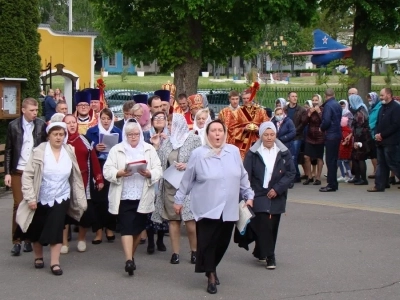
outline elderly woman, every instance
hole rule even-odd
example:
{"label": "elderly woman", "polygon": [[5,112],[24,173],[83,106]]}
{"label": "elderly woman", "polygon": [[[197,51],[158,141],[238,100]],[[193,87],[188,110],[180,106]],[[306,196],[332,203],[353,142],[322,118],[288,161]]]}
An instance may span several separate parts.
{"label": "elderly woman", "polygon": [[[78,252],[82,252],[86,251],[86,236],[87,228],[91,227],[93,222],[93,204],[92,204],[89,186],[89,182],[94,180],[96,185],[96,190],[101,190],[104,186],[102,171],[95,151],[90,144],[90,142],[82,135],[78,134],[78,128],[77,119],[74,115],[70,114],[64,117],[63,120],[67,126],[68,138],[67,143],[73,147],[82,176],[85,189],[88,201],[88,208],[83,215],[79,223],[79,230],[77,248]],[[69,224],[77,224],[77,222],[71,218],[67,218],[67,225],[64,231],[63,245],[61,249],[61,253],[65,254],[69,252],[68,237]]]}
{"label": "elderly woman", "polygon": [[265,122],[261,124],[259,131],[260,139],[251,147],[244,160],[244,166],[248,173],[251,186],[255,193],[253,207],[255,218],[250,221],[250,228],[255,234],[256,245],[253,255],[261,261],[267,261],[266,269],[276,269],[275,249],[281,214],[285,212],[288,189],[290,185],[293,181],[296,173],[291,154],[285,145],[276,138],[277,132],[275,125],[271,122]]}
{"label": "elderly woman", "polygon": [[150,130],[151,124],[150,112],[149,107],[145,104],[141,103],[137,103],[132,107],[131,111],[133,118],[135,118],[139,123],[141,127],[143,132]]}
{"label": "elderly woman", "polygon": [[355,112],[354,117],[352,123],[352,131],[354,146],[352,153],[352,163],[354,174],[355,175],[353,179],[348,181],[348,183],[352,183],[355,185],[368,185],[368,182],[366,172],[367,172],[366,159],[368,159],[370,142],[372,138],[370,133],[368,109],[359,95],[350,95],[349,100],[351,107]]}
{"label": "elderly woman", "polygon": [[21,230],[26,233],[26,238],[33,242],[34,256],[34,266],[39,269],[44,267],[43,246],[50,245],[50,251],[51,255],[50,268],[54,275],[63,275],[59,262],[60,252],[63,240],[63,231],[66,214],[79,221],[87,205],[81,173],[72,147],[65,144],[67,139],[67,131],[66,124],[61,122],[53,122],[47,127],[48,141],[41,144],[33,150],[22,176],[22,186],[23,200],[18,209],[17,220]]}
{"label": "elderly woman", "polygon": [[[102,243],[103,229],[105,228],[106,237],[109,243],[115,241],[115,236],[113,232],[116,228],[116,221],[115,216],[112,216],[108,211],[108,199],[109,183],[106,179],[103,189],[99,190],[95,188],[92,180],[90,190],[91,194],[91,198],[93,202],[94,214],[94,221],[92,227],[93,232],[97,232],[93,241],[92,239],[92,244],[98,245],[98,244]],[[100,142],[100,136],[101,134],[105,135],[118,134],[118,141],[122,142],[122,133],[120,129],[114,126],[114,116],[111,110],[105,107],[100,113],[100,119],[97,125],[88,130],[86,136],[91,142],[96,151],[100,164],[102,169],[107,158],[106,145]]]}
{"label": "elderly woman", "polygon": [[174,207],[177,214],[181,212],[187,195],[191,193],[191,207],[196,221],[198,249],[195,272],[205,272],[208,279],[207,293],[216,294],[219,281],[216,273],[216,269],[228,247],[230,242],[234,225],[239,218],[239,193],[247,200],[247,205],[252,206],[254,193],[250,186],[247,173],[243,166],[238,148],[225,143],[227,131],[223,123],[218,119],[208,124],[206,128],[205,140],[206,144],[199,148],[195,149],[190,157],[187,168],[175,197],[175,203]]}
{"label": "elderly woman", "polygon": [[[177,190],[168,180],[162,179],[159,184],[160,191],[156,199],[156,209],[152,217],[152,221],[162,224],[163,220],[169,220],[169,233],[171,241],[173,253],[170,262],[172,264],[179,264],[180,240],[180,235],[181,221],[183,220],[185,223],[191,250],[191,263],[196,263],[196,226],[193,215],[190,209],[190,201],[189,197],[185,197],[185,204],[182,213],[177,214],[173,208],[174,198]],[[171,136],[160,145],[160,134],[155,135],[150,139],[156,149],[160,158],[163,171],[173,165],[177,170],[182,171],[186,170],[188,160],[193,150],[201,146],[201,139],[190,130],[183,115],[174,113],[168,116],[168,128]]]}
{"label": "elderly woman", "polygon": [[208,108],[204,108],[206,109],[200,109],[196,114],[193,126],[194,133],[198,135],[201,139],[203,146],[205,143],[205,134],[206,127],[212,120],[210,114],[210,112]]}
{"label": "elderly woman", "polygon": [[[309,185],[311,182],[314,185],[321,185],[321,175],[323,166],[324,144],[324,133],[319,130],[320,126],[322,122],[322,99],[319,94],[315,94],[312,98],[312,105],[307,111],[307,132],[306,132],[304,156],[305,162],[305,171],[307,178],[303,183],[303,185]],[[317,159],[317,171],[315,175],[315,182],[312,175],[311,166],[311,162],[313,159]]]}
{"label": "elderly woman", "polygon": [[[110,187],[108,196],[109,202],[109,212],[114,215],[117,215],[121,234],[121,239],[126,261],[125,270],[131,277],[136,268],[134,256],[137,247],[140,242],[140,234],[145,229],[147,220],[147,214],[154,212],[154,203],[155,193],[154,184],[162,177],[162,170],[160,161],[154,148],[149,144],[144,142],[144,138],[139,124],[128,121],[123,129],[123,142],[116,145],[110,151],[107,160],[104,165],[104,175],[106,180],[110,182]],[[141,161],[146,160],[147,165],[140,169],[135,174],[126,168],[127,163]]]}

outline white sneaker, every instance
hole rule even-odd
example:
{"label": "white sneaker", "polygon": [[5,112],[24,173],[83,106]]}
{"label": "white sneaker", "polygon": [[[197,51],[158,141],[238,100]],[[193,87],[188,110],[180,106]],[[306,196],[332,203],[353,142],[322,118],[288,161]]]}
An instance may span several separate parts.
{"label": "white sneaker", "polygon": [[338,183],[343,182],[347,182],[346,179],[347,178],[345,178],[341,176],[342,177],[337,178],[337,182],[340,182]]}
{"label": "white sneaker", "polygon": [[86,242],[84,241],[79,241],[77,245],[77,248],[78,252],[85,252],[86,250]]}
{"label": "white sneaker", "polygon": [[61,248],[61,249],[60,253],[63,254],[67,254],[69,251],[69,246],[63,245]]}

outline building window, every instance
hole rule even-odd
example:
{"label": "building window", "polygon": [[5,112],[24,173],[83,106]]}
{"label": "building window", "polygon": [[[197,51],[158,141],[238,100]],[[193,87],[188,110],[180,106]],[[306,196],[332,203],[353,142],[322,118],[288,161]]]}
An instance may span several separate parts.
{"label": "building window", "polygon": [[114,54],[110,56],[109,59],[109,66],[114,66],[115,68],[116,64],[116,54]]}
{"label": "building window", "polygon": [[130,62],[130,60],[128,56],[123,55],[123,66],[126,67],[124,66],[129,66]]}

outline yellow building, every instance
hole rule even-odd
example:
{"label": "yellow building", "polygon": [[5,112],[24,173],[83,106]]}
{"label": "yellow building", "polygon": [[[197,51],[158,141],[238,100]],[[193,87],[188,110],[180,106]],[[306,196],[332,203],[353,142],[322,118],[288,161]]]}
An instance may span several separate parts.
{"label": "yellow building", "polygon": [[40,77],[42,83],[48,83],[50,76],[62,76],[64,79],[64,86],[63,93],[67,101],[69,112],[72,112],[72,101],[75,90],[93,87],[95,83],[94,74],[94,40],[96,37],[96,33],[79,32],[53,31],[48,24],[42,24],[38,27],[38,31],[41,36],[41,41],[39,47],[39,54],[41,58],[42,73]]}

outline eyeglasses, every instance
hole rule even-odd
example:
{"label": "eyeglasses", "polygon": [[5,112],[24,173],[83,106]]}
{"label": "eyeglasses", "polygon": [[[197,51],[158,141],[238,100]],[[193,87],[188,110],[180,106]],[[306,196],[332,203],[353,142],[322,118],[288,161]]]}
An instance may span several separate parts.
{"label": "eyeglasses", "polygon": [[165,120],[165,117],[159,116],[161,117],[154,117],[154,120],[157,121],[161,121]]}
{"label": "eyeglasses", "polygon": [[89,105],[87,104],[78,104],[77,107],[89,107]]}
{"label": "eyeglasses", "polygon": [[141,135],[138,133],[129,133],[131,134],[127,134],[127,137],[131,138],[135,137],[139,137]]}

